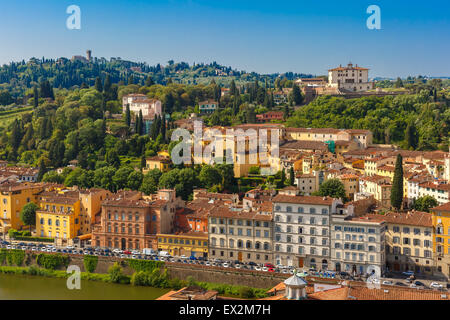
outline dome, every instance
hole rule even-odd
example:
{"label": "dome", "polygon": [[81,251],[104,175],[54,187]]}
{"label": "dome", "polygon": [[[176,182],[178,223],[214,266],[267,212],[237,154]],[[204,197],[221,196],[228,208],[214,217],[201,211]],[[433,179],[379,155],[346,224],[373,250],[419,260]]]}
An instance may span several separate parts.
{"label": "dome", "polygon": [[307,285],[307,282],[302,278],[296,274],[294,274],[294,275],[284,281],[284,284],[287,286],[296,286],[303,287]]}

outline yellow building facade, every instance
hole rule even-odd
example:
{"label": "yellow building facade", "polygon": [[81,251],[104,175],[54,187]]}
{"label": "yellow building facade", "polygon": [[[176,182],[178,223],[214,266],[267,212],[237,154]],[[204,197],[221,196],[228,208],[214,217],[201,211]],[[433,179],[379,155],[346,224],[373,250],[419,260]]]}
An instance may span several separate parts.
{"label": "yellow building facade", "polygon": [[208,253],[208,234],[201,232],[187,232],[189,233],[175,234],[157,234],[157,238],[158,248],[159,251],[167,251],[170,255],[175,256],[179,256],[184,255],[190,257],[190,256],[201,257],[207,257]]}
{"label": "yellow building facade", "polygon": [[437,271],[441,275],[446,277],[447,279],[450,278],[450,202],[431,209],[432,215],[432,220],[434,232],[433,233],[433,249]]}
{"label": "yellow building facade", "polygon": [[36,230],[37,236],[46,237],[55,239],[55,243],[60,244],[71,244],[73,239],[81,234],[80,228],[81,224],[80,219],[80,199],[77,197],[70,197],[53,192],[47,192],[41,198],[39,209],[36,213]]}
{"label": "yellow building facade", "polygon": [[37,203],[37,194],[44,189],[42,184],[28,183],[19,183],[13,182],[4,184],[0,188],[0,228],[2,232],[6,232],[11,228],[19,230],[23,225],[23,224],[20,218],[20,212],[25,204],[32,202]]}

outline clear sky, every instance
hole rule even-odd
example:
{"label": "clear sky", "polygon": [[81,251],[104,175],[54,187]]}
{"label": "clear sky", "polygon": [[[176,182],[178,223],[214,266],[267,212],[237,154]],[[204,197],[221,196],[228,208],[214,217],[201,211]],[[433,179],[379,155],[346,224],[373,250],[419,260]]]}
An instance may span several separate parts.
{"label": "clear sky", "polygon": [[[450,76],[450,0],[347,0],[343,1],[331,0],[257,0],[170,0],[166,1],[144,0],[70,0],[0,0],[0,64],[36,57],[58,58],[62,56],[85,55],[86,48],[92,49],[94,57],[116,57],[153,64],[160,63],[165,64],[169,60],[192,62],[216,62],[241,70],[271,73],[290,71],[317,74],[325,74],[328,68],[351,62],[371,69],[370,76],[403,77],[411,75]],[[66,25],[67,15],[66,8],[73,3],[81,8],[81,30],[67,30]],[[366,25],[368,5],[377,4],[381,9],[381,30],[369,30]]]}

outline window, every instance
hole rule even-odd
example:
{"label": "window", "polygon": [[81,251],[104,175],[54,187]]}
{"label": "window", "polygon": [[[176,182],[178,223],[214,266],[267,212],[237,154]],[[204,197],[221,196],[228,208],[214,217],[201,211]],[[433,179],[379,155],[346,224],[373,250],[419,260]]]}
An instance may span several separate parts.
{"label": "window", "polygon": [[419,228],[414,228],[414,234],[416,235],[420,235],[420,233],[421,233]]}
{"label": "window", "polygon": [[403,229],[403,233],[409,234],[410,230],[408,227],[404,227]]}
{"label": "window", "polygon": [[297,211],[299,212],[297,213],[303,213],[304,211],[303,207],[298,207]]}
{"label": "window", "polygon": [[302,217],[298,217],[298,223],[302,223],[303,221]]}
{"label": "window", "polygon": [[292,212],[292,207],[291,206],[287,206],[286,209],[287,212]]}
{"label": "window", "polygon": [[322,214],[328,214],[328,209],[324,208],[322,210]]}
{"label": "window", "polygon": [[403,244],[407,245],[410,244],[410,239],[408,238],[403,238]]}
{"label": "window", "polygon": [[315,214],[316,213],[316,209],[314,208],[310,208],[310,212],[311,214]]}

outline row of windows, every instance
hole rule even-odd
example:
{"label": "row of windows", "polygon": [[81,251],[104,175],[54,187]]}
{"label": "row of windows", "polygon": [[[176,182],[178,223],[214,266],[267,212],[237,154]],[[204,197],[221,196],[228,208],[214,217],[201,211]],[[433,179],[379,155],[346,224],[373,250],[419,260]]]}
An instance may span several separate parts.
{"label": "row of windows", "polygon": [[[57,219],[55,221],[55,226],[59,227],[60,225],[60,221],[61,220]],[[44,218],[40,218],[40,223],[41,225],[45,225],[45,220]],[[47,224],[50,226],[52,226],[52,219],[48,218],[50,219],[47,219]],[[67,227],[67,221],[65,220],[63,220],[63,227]],[[78,219],[79,218],[75,219],[75,224],[78,224]]]}
{"label": "row of windows", "polygon": [[[290,215],[287,215],[285,221],[281,221],[283,220],[281,215],[276,215],[275,217],[275,221],[278,222],[280,222],[293,223],[294,221]],[[309,222],[309,224],[319,224],[319,222],[320,220],[315,217],[310,217]],[[299,223],[306,223],[307,219],[302,219],[304,218],[300,216],[296,218],[298,224]],[[321,223],[323,225],[328,225],[328,218],[322,218]]]}
{"label": "row of windows", "polygon": [[[328,256],[328,249],[324,248],[321,249],[323,250],[320,250],[314,247],[310,247],[309,250],[309,254],[312,255],[320,255],[320,252],[322,256]],[[286,246],[286,250],[284,252],[282,249],[281,245],[276,245],[275,247],[275,251],[280,252],[294,253],[294,251],[293,246],[289,245]],[[300,254],[306,254],[306,251],[304,247],[300,246],[297,249],[297,253]]]}
{"label": "row of windows", "polygon": [[369,228],[366,230],[365,228],[361,227],[353,227],[343,226],[345,227],[339,226],[335,226],[335,231],[341,231],[343,230],[344,232],[363,233],[376,233],[376,229],[374,228]]}
{"label": "row of windows", "polygon": [[[313,207],[309,208],[309,212],[305,212],[305,209],[302,207],[298,207],[297,209],[297,213],[306,213],[315,214],[320,212]],[[322,208],[321,210],[321,214],[328,214],[328,209],[326,208]],[[291,206],[286,206],[286,212],[293,212],[293,210]],[[274,207],[276,211],[282,211],[281,206],[278,205]]]}
{"label": "row of windows", "polygon": [[[135,221],[139,221],[140,214],[137,211],[134,215],[134,219]],[[126,213],[124,212],[122,212],[120,216],[122,221],[125,221],[126,219]],[[114,220],[119,220],[119,214],[116,210],[116,212],[114,212]],[[133,215],[130,211],[128,214],[128,221],[132,221],[133,219]],[[109,210],[107,214],[108,220],[112,220],[112,215],[110,211]]]}
{"label": "row of windows", "polygon": [[[411,255],[412,251],[411,249],[406,247],[402,249],[402,248],[397,246],[393,246],[392,249],[392,253],[397,255],[402,254],[409,256]],[[430,250],[424,250],[424,257],[427,258],[431,258],[432,256],[432,251]],[[416,256],[420,256],[420,249],[416,248],[414,251],[415,255]],[[388,245],[386,248],[388,253],[390,252],[390,248]]]}
{"label": "row of windows", "polygon": [[[235,225],[235,224],[239,226],[249,226],[262,227],[260,226],[267,228],[269,227],[269,222],[265,221],[264,222],[258,221],[254,221],[252,224],[252,220],[232,219],[228,219],[228,225]],[[226,219],[220,218],[219,219],[215,218],[211,218],[210,223],[213,224],[226,224]]]}
{"label": "row of windows", "polygon": [[[344,243],[343,249],[352,250],[365,251],[366,249],[366,246],[362,244],[348,243]],[[376,251],[376,247],[372,245],[368,245],[367,248],[368,251]],[[342,244],[337,242],[334,246],[336,249],[340,249],[342,248]]]}
{"label": "row of windows", "polygon": [[[297,229],[297,233],[300,234],[307,234],[306,232],[306,228],[302,227],[298,227]],[[319,235],[319,234],[314,227],[310,227],[312,228],[309,228],[309,234],[312,235]],[[294,228],[294,227],[287,225],[285,231],[287,233],[293,233],[295,229]],[[282,226],[278,225],[275,226],[275,231],[278,232],[284,232]],[[322,228],[321,235],[323,236],[327,236],[328,234],[328,229],[326,228]]]}
{"label": "row of windows", "polygon": [[[421,246],[421,240],[419,239],[413,239],[413,241],[412,242],[414,246]],[[406,245],[410,245],[411,243],[411,239],[409,238],[403,238],[403,244]],[[424,240],[423,243],[424,247],[431,247],[431,240]],[[401,244],[400,237],[393,237],[393,243],[397,244]]]}
{"label": "row of windows", "polygon": [[[314,245],[315,244],[319,244],[319,243],[315,237],[310,237],[309,239],[309,243]],[[286,239],[285,242],[289,243],[293,243],[295,238],[289,235],[285,237],[287,238]],[[297,243],[306,243],[304,244],[308,243],[306,242],[304,237],[299,236],[297,239]],[[322,245],[327,245],[328,243],[328,239],[326,238],[322,238]],[[278,242],[282,242],[281,237],[278,233],[276,236],[276,241]]]}
{"label": "row of windows", "polygon": [[[135,232],[135,234],[140,234],[140,225],[136,225],[134,226]],[[126,233],[126,228],[125,224],[121,224],[120,228],[121,232],[122,233]],[[130,223],[130,225],[128,225],[128,234],[132,234],[133,232],[133,227]],[[119,233],[119,227],[116,223],[114,226],[114,233]],[[107,232],[111,233],[112,232],[112,228],[111,224],[108,224],[107,227]]]}
{"label": "row of windows", "polygon": [[197,240],[184,239],[172,238],[159,238],[159,240],[157,240],[161,243],[177,244],[196,245],[208,247],[208,243],[207,241]]}
{"label": "row of windows", "polygon": [[[252,249],[253,245],[252,241],[247,241],[246,240],[245,245],[243,240],[239,240],[235,241],[234,239],[229,239],[228,247],[230,248],[234,248],[236,244],[237,249],[238,248],[244,248],[244,244],[246,249]],[[262,243],[258,241],[256,241],[254,245],[254,249],[261,250],[259,249],[270,250],[270,244],[267,242]],[[225,239],[221,238],[219,240],[220,247],[224,247],[226,246],[225,241]],[[211,238],[211,245],[213,246],[217,246],[217,239],[215,238]]]}
{"label": "row of windows", "polygon": [[[414,235],[420,235],[421,233],[421,229],[419,228],[413,228],[413,231]],[[412,230],[408,227],[403,227],[402,232],[406,234],[409,234],[411,231]],[[398,233],[400,232],[400,227],[396,226],[393,226],[393,232]],[[429,236],[431,235],[431,231],[429,230],[424,230],[424,234],[425,236]]]}
{"label": "row of windows", "polygon": [[[254,234],[256,235],[254,236],[259,238],[263,236],[264,238],[268,238],[270,237],[270,233],[268,230],[264,230],[262,234],[260,230],[255,230]],[[217,228],[215,227],[211,227],[211,233],[214,234],[226,234],[226,229],[225,227],[221,227]],[[240,236],[244,236],[244,230],[241,228],[237,228],[237,235]],[[252,235],[252,229],[246,229],[245,231],[245,235],[249,237],[253,236]],[[235,235],[234,228],[229,227],[231,228],[228,228],[228,234],[233,235]]]}

